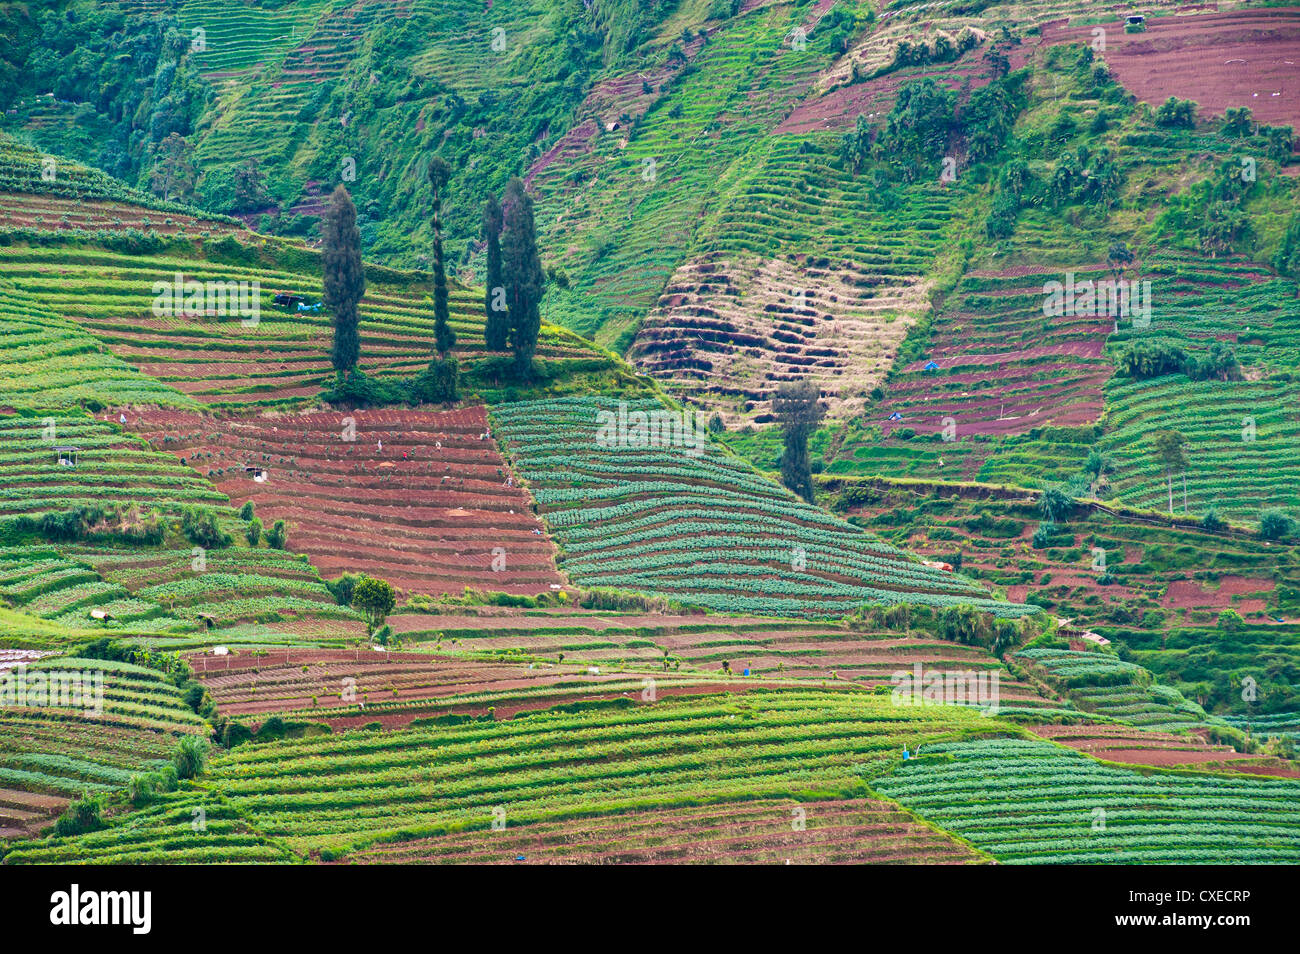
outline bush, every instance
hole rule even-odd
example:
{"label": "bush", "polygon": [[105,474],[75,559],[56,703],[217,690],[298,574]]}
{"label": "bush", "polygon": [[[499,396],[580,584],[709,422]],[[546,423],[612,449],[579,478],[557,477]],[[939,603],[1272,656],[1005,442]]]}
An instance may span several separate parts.
{"label": "bush", "polygon": [[205,769],[209,746],[206,740],[198,736],[186,736],[181,739],[173,756],[173,763],[178,779],[192,779],[202,774]]}
{"label": "bush", "polygon": [[1245,625],[1245,621],[1241,615],[1236,611],[1232,609],[1225,609],[1220,614],[1218,618],[1218,627],[1225,632],[1237,632]]}
{"label": "bush", "polygon": [[254,515],[254,505],[252,501],[247,501],[241,508],[239,512],[240,518],[246,521],[253,519]]}
{"label": "bush", "polygon": [[266,534],[266,538],[268,546],[274,549],[284,549],[287,539],[287,523],[283,520],[277,520]]}
{"label": "bush", "polygon": [[1276,508],[1272,508],[1263,512],[1260,521],[1260,536],[1267,540],[1281,540],[1291,536],[1295,531],[1295,521],[1285,512]]}
{"label": "bush", "polygon": [[106,827],[102,817],[103,805],[100,796],[83,793],[79,798],[72,802],[56,822],[55,829],[58,836],[65,837],[101,830]]}
{"label": "bush", "polygon": [[1212,532],[1218,532],[1226,529],[1228,525],[1218,514],[1214,507],[1210,507],[1201,520],[1201,525],[1204,530]]}
{"label": "bush", "polygon": [[340,605],[351,605],[354,590],[359,578],[356,574],[344,573],[336,580],[331,582],[326,581],[326,586]]}
{"label": "bush", "polygon": [[1193,128],[1195,124],[1196,102],[1188,100],[1179,100],[1171,96],[1157,109],[1155,120],[1157,125],[1173,128]]}
{"label": "bush", "polygon": [[214,511],[204,508],[186,508],[182,514],[182,532],[191,542],[206,549],[214,549],[228,547],[232,541],[232,537],[220,528]]}
{"label": "bush", "polygon": [[259,519],[254,517],[250,521],[245,534],[248,542],[250,546],[257,546],[260,540],[262,533],[262,523]]}

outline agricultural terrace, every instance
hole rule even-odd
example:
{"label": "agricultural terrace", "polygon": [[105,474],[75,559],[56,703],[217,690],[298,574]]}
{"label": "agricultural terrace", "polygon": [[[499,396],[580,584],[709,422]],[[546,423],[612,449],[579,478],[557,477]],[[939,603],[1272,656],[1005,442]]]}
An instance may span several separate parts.
{"label": "agricultural terrace", "polygon": [[4,864],[67,864],[90,865],[238,863],[247,864],[293,863],[299,860],[291,851],[260,834],[251,823],[220,800],[204,792],[185,791],[162,797],[158,804],[136,811],[106,830],[70,837],[51,836],[43,841],[21,843],[4,857]]}
{"label": "agricultural terrace", "polygon": [[1188,438],[1185,496],[1181,472],[1174,480],[1174,507],[1179,512],[1203,513],[1213,505],[1222,516],[1255,522],[1264,508],[1300,509],[1300,430],[1294,414],[1300,386],[1289,380],[1300,356],[1300,303],[1295,282],[1274,277],[1265,268],[1237,259],[1215,261],[1171,253],[1152,265],[1161,279],[1153,282],[1152,328],[1119,337],[1122,342],[1142,335],[1170,339],[1193,352],[1216,340],[1232,343],[1246,379],[1242,381],[1194,381],[1179,373],[1150,379],[1114,378],[1107,387],[1108,427],[1099,447],[1115,459],[1115,495],[1124,502],[1152,509],[1168,509],[1169,490],[1163,467],[1155,455],[1152,435],[1162,429],[1174,429]]}
{"label": "agricultural terrace", "polygon": [[832,420],[861,413],[864,395],[883,382],[907,330],[929,309],[927,273],[947,245],[956,210],[973,192],[966,185],[923,182],[900,188],[894,209],[879,203],[871,176],[853,174],[836,162],[838,136],[814,137],[778,136],[763,161],[736,183],[725,208],[711,215],[697,234],[692,256],[674,272],[638,332],[628,356],[639,369],[662,379],[700,406],[718,410],[728,424],[769,423],[771,395],[782,382],[811,378],[826,395]]}
{"label": "agricultural terrace", "polygon": [[1096,722],[1084,724],[1055,724],[1030,726],[1031,731],[1045,739],[1109,762],[1146,766],[1196,768],[1291,777],[1300,777],[1292,763],[1276,758],[1240,752],[1228,745],[1210,743],[1197,734],[1159,732],[1127,726]]}
{"label": "agricultural terrace", "polygon": [[863,779],[883,771],[901,759],[902,748],[1006,725],[962,707],[891,707],[887,700],[861,693],[806,690],[672,698],[637,707],[536,714],[503,722],[480,722],[382,733],[362,732],[300,739],[264,746],[242,746],[214,758],[204,785],[297,852],[339,851],[472,829],[492,838],[493,809],[503,808],[507,828],[576,817],[608,815],[632,809],[700,805],[703,801],[783,797],[816,791],[823,798],[866,795]]}
{"label": "agricultural terrace", "polygon": [[52,231],[75,230],[87,231],[133,229],[158,232],[218,235],[241,231],[239,222],[226,216],[210,214],[129,187],[101,170],[61,157],[50,155],[0,132],[0,210],[6,230]]}
{"label": "agricultural terrace", "polygon": [[[694,451],[681,446],[600,446],[598,411],[617,416],[619,403],[601,398],[569,398],[494,406],[490,412],[511,464],[526,481],[562,554],[561,569],[582,587],[619,587],[721,611],[792,617],[846,615],[864,603],[912,602],[940,606],[968,603],[1010,617],[1031,611],[1026,606],[996,602],[966,578],[926,566],[803,501],[706,440]],[[628,405],[629,412],[667,412],[665,405],[641,400]]]}
{"label": "agricultural terrace", "polygon": [[[43,247],[10,249],[0,262],[0,318],[24,339],[19,353],[4,358],[29,374],[20,395],[27,406],[56,407],[81,396],[86,389],[75,389],[77,370],[102,368],[110,358],[98,352],[104,347],[118,360],[109,366],[117,379],[122,361],[149,375],[125,393],[115,379],[98,400],[191,407],[196,403],[243,408],[308,403],[334,375],[329,360],[331,321],[328,312],[290,312],[271,303],[277,291],[318,297],[322,291],[320,275],[305,269],[318,260],[304,252],[301,272],[292,265],[234,265],[177,254],[129,255],[104,250]],[[392,284],[371,280],[361,307],[361,346],[365,372],[379,376],[410,376],[426,368],[432,354],[433,305],[431,288],[388,272]],[[156,282],[174,286],[175,276],[203,283],[258,283],[257,315],[243,316],[237,306],[212,304],[200,314],[154,313]],[[615,371],[618,363],[562,329],[545,326],[539,336],[538,356],[550,382],[574,372]],[[483,349],[482,293],[453,285],[450,322],[458,337],[456,353],[468,384],[475,383],[475,364],[491,354]],[[42,340],[37,326],[45,315],[76,343],[65,340],[63,334]],[[58,372],[66,367],[70,380],[54,377],[47,385],[39,370]],[[40,303],[38,317],[26,318],[25,309],[32,300]],[[480,383],[496,386],[491,378]]]}
{"label": "agricultural terrace", "polygon": [[1044,673],[1050,682],[1059,686],[1083,709],[1146,729],[1169,732],[1205,727],[1208,718],[1201,707],[1185,699],[1176,689],[1150,684],[1150,674],[1137,664],[1123,661],[1105,652],[1031,647],[1014,654],[1015,661]]}
{"label": "agricultural terrace", "polygon": [[44,300],[44,291],[0,277],[0,340],[5,345],[0,355],[0,404],[6,407],[66,409],[92,402],[145,403],[186,406],[194,400],[143,374],[106,350],[97,338]]}
{"label": "agricultural terrace", "polygon": [[[1240,680],[1249,674],[1261,685],[1261,702],[1275,691],[1281,695],[1271,704],[1293,709],[1290,669],[1296,665],[1300,625],[1300,554],[1294,546],[1264,541],[1243,531],[1207,531],[1196,521],[1079,505],[1071,516],[1059,518],[1052,533],[1034,541],[1042,512],[1036,492],[982,487],[909,485],[867,479],[822,482],[832,497],[832,507],[902,549],[960,566],[964,575],[1003,590],[1012,601],[1028,601],[1128,648],[1132,660],[1213,712],[1248,714],[1240,695]],[[1242,625],[1225,630],[1219,616],[1229,609],[1243,617]]]}
{"label": "agricultural terrace", "polygon": [[89,562],[71,557],[48,545],[0,547],[0,598],[24,612],[52,621],[58,625],[81,629],[100,625],[90,614],[96,610],[118,623],[129,625],[134,632],[159,628],[184,629],[193,626],[167,614],[158,603],[137,597],[121,583],[104,579]]}
{"label": "agricultural terrace", "polygon": [[164,452],[151,450],[116,426],[85,415],[56,414],[44,417],[0,416],[0,521],[23,515],[33,516],[88,506],[142,507],[176,515],[182,507],[224,505],[228,499],[190,468]]}
{"label": "agricultural terrace", "polygon": [[157,448],[166,450],[206,475],[236,507],[251,501],[264,524],[283,518],[293,527],[292,547],[309,555],[324,577],[334,578],[347,571],[379,576],[408,593],[459,594],[467,587],[519,594],[545,592],[563,582],[554,567],[553,549],[532,509],[527,491],[516,485],[491,436],[482,406],[444,412],[384,410],[230,418],[161,410],[136,413],[130,423]]}
{"label": "agricultural terrace", "polygon": [[[298,621],[327,625],[338,638],[356,637],[364,628],[358,613],[338,603],[304,556],[273,549],[240,545],[205,551],[200,570],[187,540],[178,549],[125,549],[110,547],[68,547],[64,551],[76,560],[94,567],[111,586],[128,588],[133,603],[157,604],[167,616],[127,624],[132,631],[161,633],[165,630],[214,630],[211,637],[226,637],[222,629],[240,623]],[[228,516],[228,527],[241,545],[242,523]],[[102,607],[120,620],[114,605]],[[295,545],[291,528],[290,545]]]}
{"label": "agricultural terrace", "polygon": [[887,801],[865,798],[806,802],[784,799],[727,802],[691,807],[626,812],[611,816],[546,822],[493,832],[490,838],[477,831],[379,845],[356,852],[345,860],[353,863],[458,864],[782,864],[970,864],[987,860],[967,845],[923,823]]}
{"label": "agricultural terrace", "polygon": [[[1012,675],[996,658],[981,648],[941,640],[924,633],[856,631],[837,625],[753,618],[594,613],[588,616],[540,614],[483,617],[405,614],[390,617],[389,624],[406,640],[445,654],[515,663],[576,663],[605,671],[643,671],[658,676],[665,672],[727,678],[746,674],[755,679],[835,681],[873,688],[890,686],[893,675],[919,664],[931,671],[999,673],[1000,712],[1025,711],[1043,718],[1061,703]],[[747,680],[741,679],[730,684],[742,687]]]}
{"label": "agricultural terrace", "polygon": [[[1230,107],[1250,106],[1256,120],[1267,124],[1300,126],[1300,83],[1294,67],[1300,60],[1300,9],[1235,9],[1230,12],[1191,9],[1186,16],[1147,16],[1143,33],[1125,33],[1120,15],[1107,29],[1105,59],[1117,79],[1140,100],[1157,106],[1171,96],[1196,101],[1201,114],[1221,116]],[[1043,44],[1093,41],[1093,25],[1046,24],[1040,37]]]}
{"label": "agricultural terrace", "polygon": [[1300,856],[1299,780],[1164,774],[1109,766],[1045,741],[989,738],[924,747],[921,758],[904,763],[874,784],[880,792],[994,856],[1000,862],[1013,864],[1130,863],[1294,863]]}
{"label": "agricultural terrace", "polygon": [[[155,669],[119,662],[73,658],[48,658],[28,666],[24,677],[31,692],[39,674],[46,680],[57,674],[82,673],[83,685],[102,679],[102,711],[96,715],[89,707],[76,708],[6,705],[0,709],[0,839],[31,836],[51,821],[69,801],[83,793],[107,792],[122,789],[132,775],[162,767],[182,735],[207,735],[209,731],[202,719],[182,700],[180,692]],[[17,678],[17,670],[10,670],[9,680]]]}

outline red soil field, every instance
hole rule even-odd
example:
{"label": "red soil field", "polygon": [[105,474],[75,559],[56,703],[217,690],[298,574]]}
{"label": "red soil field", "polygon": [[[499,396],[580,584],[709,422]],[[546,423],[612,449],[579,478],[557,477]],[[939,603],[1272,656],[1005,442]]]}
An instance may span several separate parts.
{"label": "red soil field", "polygon": [[[1159,104],[1171,96],[1196,101],[1200,116],[1221,116],[1228,107],[1249,106],[1255,120],[1269,125],[1300,125],[1300,8],[1278,8],[1147,18],[1145,33],[1126,34],[1120,21],[1107,26],[1106,49],[1101,55],[1119,81],[1145,103]],[[1064,20],[1043,26],[1042,43],[1091,42],[1093,25],[1067,26]]]}
{"label": "red soil field", "polygon": [[[554,548],[533,512],[530,495],[516,485],[489,431],[482,406],[446,412],[387,410],[233,417],[160,410],[131,412],[129,422],[158,449],[167,450],[209,476],[236,508],[251,500],[265,527],[282,518],[290,524],[289,549],[307,554],[325,578],[334,578],[347,571],[377,575],[407,593],[461,594],[466,587],[519,594],[535,594],[565,585],[554,565]],[[267,479],[260,483],[245,469],[263,468]],[[346,439],[347,418],[355,422],[355,439]]]}
{"label": "red soil field", "polygon": [[611,864],[711,863],[716,864],[809,864],[813,863],[942,864],[980,863],[984,860],[963,844],[923,826],[890,803],[872,800],[798,802],[788,798],[702,806],[658,809],[489,830],[473,831],[374,846],[348,856],[342,863]]}
{"label": "red soil field", "polygon": [[1164,767],[1181,766],[1282,776],[1300,777],[1300,773],[1279,759],[1262,758],[1258,755],[1237,752],[1229,746],[1209,743],[1198,735],[1182,735],[1149,731],[1123,726],[1097,725],[1040,725],[1027,727],[1035,734],[1104,760],[1128,764]]}

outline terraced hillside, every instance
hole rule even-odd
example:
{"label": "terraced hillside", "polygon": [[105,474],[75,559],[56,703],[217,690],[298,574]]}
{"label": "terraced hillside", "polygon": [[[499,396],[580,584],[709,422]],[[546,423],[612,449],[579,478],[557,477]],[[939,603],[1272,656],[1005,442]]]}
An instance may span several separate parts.
{"label": "terraced hillside", "polygon": [[930,746],[919,760],[906,763],[876,784],[880,791],[1008,864],[1115,863],[1274,863],[1294,861],[1300,851],[1294,809],[1298,780],[1268,780],[1144,773],[1098,764],[1085,756],[1042,741],[985,739]]}
{"label": "terraced hillside", "polygon": [[350,863],[459,864],[679,864],[683,863],[982,864],[985,859],[966,845],[925,826],[887,802],[865,799],[800,803],[789,799],[717,804],[701,808],[629,812],[593,823],[590,819],[544,823],[513,830],[508,828],[488,840],[478,833],[437,837],[375,846],[349,856]]}
{"label": "terraced hillside", "polygon": [[[1085,504],[1062,516],[1045,537],[1035,535],[1043,517],[1038,493],[986,487],[917,487],[885,481],[827,482],[823,485],[839,496],[836,507],[900,548],[962,566],[963,574],[1003,589],[1011,600],[1029,600],[1128,649],[1130,659],[1214,712],[1252,722],[1296,708],[1292,672],[1296,662],[1298,568],[1296,547],[1262,540],[1240,528],[1212,531],[1191,520]],[[1240,693],[1246,676],[1258,686],[1257,705],[1248,706]]]}
{"label": "terraced hillside", "polygon": [[[902,748],[1000,724],[971,711],[945,707],[896,708],[863,693],[784,691],[662,700],[650,706],[539,714],[506,722],[474,723],[380,733],[360,732],[293,740],[269,746],[243,746],[215,758],[205,786],[240,815],[254,820],[259,832],[299,853],[328,858],[377,845],[476,830],[487,843],[498,834],[493,819],[504,819],[506,831],[573,817],[616,817],[624,811],[699,805],[701,784],[708,781],[708,799],[786,798],[811,789],[825,794],[818,799],[866,796],[861,771],[874,775],[899,760]],[[6,862],[45,860],[64,851],[58,839],[8,855]],[[640,779],[636,792],[630,794],[625,781],[633,775]]]}
{"label": "terraced hillside", "polygon": [[[527,483],[562,554],[561,569],[582,587],[613,586],[672,598],[716,610],[792,616],[840,614],[864,602],[891,603],[903,600],[940,606],[969,603],[1012,616],[1028,611],[1026,607],[993,603],[976,583],[925,565],[807,504],[724,453],[692,424],[684,434],[679,411],[676,433],[657,422],[652,436],[648,414],[672,415],[664,405],[647,401],[622,403],[629,424],[617,425],[620,405],[611,399],[568,399],[494,406],[490,411],[511,463]],[[602,411],[610,431],[602,438]],[[645,417],[637,433],[634,413]]]}
{"label": "terraced hillside", "polygon": [[[0,419],[0,465],[6,477],[2,514],[7,545],[0,547],[5,597],[30,614],[77,627],[106,625],[110,621],[88,615],[97,611],[134,631],[191,630],[205,619],[207,626],[288,614],[352,621],[356,616],[332,597],[310,567],[286,553],[231,545],[246,525],[229,505],[229,499],[189,466],[167,453],[151,450],[117,426],[90,418],[61,415],[41,418],[8,417]],[[193,551],[193,543],[178,532],[186,509],[208,509],[227,535],[226,546]]]}
{"label": "terraced hillside", "polygon": [[526,490],[516,485],[490,433],[482,406],[447,412],[388,411],[241,417],[218,417],[171,411],[145,411],[129,423],[155,447],[169,452],[201,470],[236,507],[252,501],[265,523],[284,518],[294,527],[293,547],[309,555],[321,574],[331,579],[347,571],[377,576],[410,593],[460,595],[466,587],[512,593],[542,593],[563,583],[554,566],[553,547],[543,535]]}
{"label": "terraced hillside", "polygon": [[[207,734],[204,722],[182,699],[180,691],[156,669],[131,664],[89,659],[45,659],[19,669],[6,670],[6,705],[0,711],[0,840],[33,835],[49,824],[70,800],[83,794],[108,793],[122,788],[133,774],[158,768],[170,759],[181,736]],[[50,695],[55,678],[78,677],[77,692],[69,690],[55,700]]]}
{"label": "terraced hillside", "polygon": [[0,132],[0,225],[3,229],[28,232],[73,231],[89,232],[133,230],[156,233],[217,236],[242,232],[239,222],[227,216],[212,214],[129,187],[100,170],[58,155],[45,153],[30,144]]}
{"label": "terraced hillside", "polygon": [[[200,403],[244,408],[304,403],[317,396],[332,373],[329,363],[330,316],[317,312],[288,311],[273,304],[272,297],[281,291],[320,299],[321,279],[315,257],[284,252],[288,267],[272,252],[270,265],[230,265],[218,258],[196,260],[192,252],[146,255],[49,246],[8,251],[0,265],[0,291],[7,292],[16,315],[10,327],[33,342],[12,356],[26,376],[20,385],[25,405],[55,406],[80,394],[73,384],[61,389],[59,378],[47,378],[50,362],[66,351],[69,368],[108,366],[99,374],[126,377],[100,400],[185,407]],[[389,274],[390,283],[374,282],[362,307],[362,347],[367,371],[380,376],[411,375],[428,365],[433,322],[431,290],[416,277]],[[615,368],[615,363],[561,328],[547,328],[541,336],[537,355],[560,381],[575,369]],[[489,356],[483,349],[481,296],[463,287],[452,296],[452,326],[458,337],[458,353],[472,379],[475,363]],[[209,305],[191,315],[166,298],[160,315],[155,308],[161,292],[174,288],[179,280],[239,288],[239,305]],[[36,336],[45,316],[63,334],[42,346]],[[129,378],[120,368],[123,361],[135,367],[149,379]],[[481,383],[488,388],[498,382],[491,376]]]}

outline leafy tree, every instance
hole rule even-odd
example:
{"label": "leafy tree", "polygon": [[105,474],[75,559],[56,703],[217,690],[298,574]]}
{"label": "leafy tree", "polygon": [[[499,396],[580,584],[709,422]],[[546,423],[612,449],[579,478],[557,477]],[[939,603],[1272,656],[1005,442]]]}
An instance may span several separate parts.
{"label": "leafy tree", "polygon": [[1296,522],[1289,514],[1277,508],[1271,508],[1261,513],[1260,524],[1260,536],[1267,540],[1281,540],[1289,537],[1296,531]]}
{"label": "leafy tree", "polygon": [[366,617],[369,633],[373,633],[384,621],[387,616],[396,607],[396,593],[392,585],[386,581],[369,577],[363,577],[356,583],[351,596],[351,605]]}
{"label": "leafy tree", "polygon": [[929,77],[906,83],[901,87],[896,101],[887,118],[881,137],[882,152],[907,181],[914,181],[941,160],[955,122],[956,94]]}
{"label": "leafy tree", "polygon": [[182,136],[173,132],[157,146],[154,168],[150,176],[151,188],[154,193],[167,200],[186,198],[193,194],[197,175],[192,159],[192,147]]}
{"label": "leafy tree", "polygon": [[359,359],[359,303],[365,291],[366,284],[360,249],[360,233],[356,223],[356,209],[347,190],[340,184],[334,191],[325,217],[323,257],[324,287],[324,302],[333,313],[334,334],[331,358],[334,368],[340,373],[352,370]]}
{"label": "leafy tree", "polygon": [[510,342],[515,358],[517,376],[523,379],[531,378],[533,357],[535,353],[540,326],[539,305],[543,290],[544,276],[537,249],[532,198],[527,193],[522,180],[514,176],[507,185],[503,203],[502,264],[510,327]]}
{"label": "leafy tree", "polygon": [[1244,626],[1245,621],[1241,615],[1235,610],[1229,608],[1222,611],[1218,617],[1218,628],[1226,632],[1237,632]]}
{"label": "leafy tree", "polygon": [[240,518],[246,521],[252,519],[254,515],[254,504],[251,500],[246,502],[240,509],[239,514]]}
{"label": "leafy tree", "polygon": [[1238,244],[1251,234],[1252,230],[1248,217],[1242,209],[1233,203],[1222,201],[1214,201],[1207,207],[1204,220],[1198,230],[1198,237],[1202,251],[1214,257],[1223,254],[1230,254]]}
{"label": "leafy tree", "polygon": [[1230,107],[1225,110],[1224,122],[1220,130],[1224,136],[1231,138],[1242,138],[1252,135],[1252,113],[1248,107]]}
{"label": "leafy tree", "polygon": [[1138,379],[1147,379],[1184,371],[1188,362],[1188,355],[1181,347],[1166,340],[1139,340],[1132,343],[1117,355],[1117,373],[1122,376],[1132,377]]}
{"label": "leafy tree", "polygon": [[805,380],[783,383],[778,388],[772,402],[774,415],[784,431],[784,448],[780,463],[781,476],[785,486],[810,503],[814,498],[807,440],[820,422],[825,412],[820,400],[820,390],[811,380]]}
{"label": "leafy tree", "polygon": [[263,527],[262,521],[257,518],[253,518],[249,523],[246,533],[246,538],[250,546],[257,546],[261,538]]}
{"label": "leafy tree", "polygon": [[1213,532],[1221,531],[1227,528],[1228,524],[1220,517],[1216,508],[1211,506],[1204,515],[1201,521],[1202,528],[1208,531]]}
{"label": "leafy tree", "polygon": [[1044,490],[1040,498],[1040,511],[1044,522],[1052,524],[1061,519],[1068,519],[1073,513],[1075,506],[1075,501],[1058,487],[1049,487]]}
{"label": "leafy tree", "polygon": [[443,254],[441,212],[442,199],[451,175],[451,169],[447,162],[440,157],[434,157],[429,163],[428,174],[433,200],[434,286],[435,346],[440,358],[445,358],[447,352],[455,345],[456,337],[449,324],[448,305],[448,292]]}
{"label": "leafy tree", "polygon": [[262,208],[272,201],[266,189],[266,173],[261,169],[256,157],[251,157],[236,167],[233,173],[234,195],[234,210],[239,211],[249,211]]}
{"label": "leafy tree", "polygon": [[502,267],[500,236],[503,225],[503,212],[495,196],[490,195],[485,203],[482,219],[482,233],[486,246],[485,325],[485,347],[490,351],[503,351],[507,346],[510,327]]}
{"label": "leafy tree", "polygon": [[851,172],[856,175],[870,159],[874,127],[868,123],[865,116],[859,114],[853,130],[844,134],[841,139],[840,148],[840,158]]}
{"label": "leafy tree", "polygon": [[1175,472],[1182,472],[1184,476],[1184,486],[1186,498],[1186,469],[1189,465],[1185,450],[1188,441],[1181,433],[1171,430],[1159,430],[1153,436],[1156,457],[1166,472],[1169,498],[1169,513],[1173,515],[1172,477]]}
{"label": "leafy tree", "polygon": [[1009,136],[1017,118],[1027,103],[1021,91],[1024,72],[1012,77],[995,80],[973,92],[962,112],[961,119],[968,145],[968,153],[971,161],[982,161],[995,155]]}

